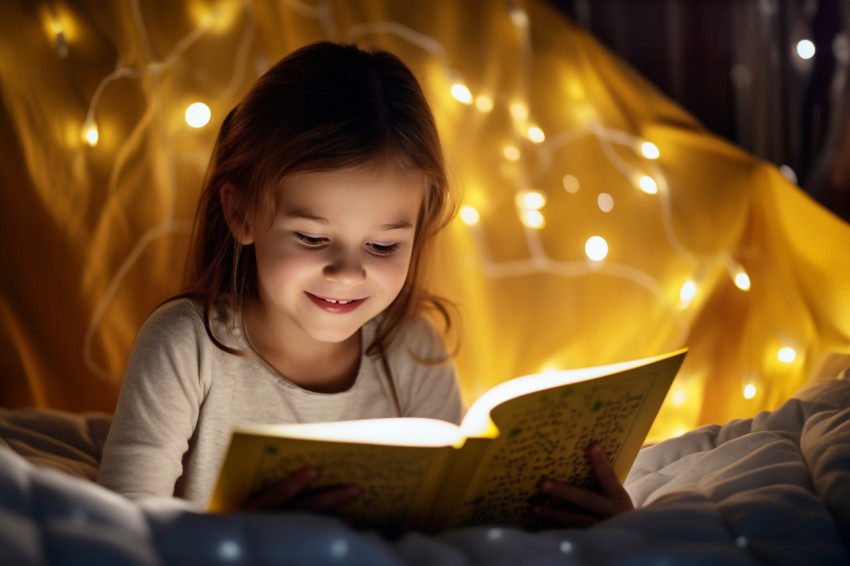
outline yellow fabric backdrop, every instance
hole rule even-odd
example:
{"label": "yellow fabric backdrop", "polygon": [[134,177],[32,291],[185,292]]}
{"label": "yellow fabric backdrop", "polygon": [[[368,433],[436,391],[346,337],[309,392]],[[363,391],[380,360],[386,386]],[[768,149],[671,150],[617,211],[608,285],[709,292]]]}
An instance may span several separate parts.
{"label": "yellow fabric backdrop", "polygon": [[[400,55],[420,77],[433,104],[460,201],[478,214],[477,224],[455,221],[445,233],[435,284],[458,303],[465,323],[459,364],[465,394],[470,400],[494,384],[519,374],[613,362],[689,346],[692,350],[652,432],[657,439],[703,423],[723,421],[775,407],[805,381],[828,376],[850,360],[850,227],[816,204],[771,167],[714,136],[594,40],[541,0],[512,3],[493,0],[412,0],[78,1],[4,0],[0,3],[0,180],[1,363],[0,405],[37,405],[75,410],[112,408],[135,332],[152,308],[178,289],[194,206],[214,136],[223,117],[261,72],[290,50],[316,39],[333,39],[389,49]],[[211,107],[212,122],[196,130],[185,123],[184,109],[198,100]],[[587,259],[584,243],[593,235],[606,239],[608,254],[601,262]],[[541,194],[546,204],[529,206],[517,198],[529,190]],[[469,88],[469,105],[449,93],[455,83]],[[660,157],[650,160],[638,149],[643,140],[653,143]],[[776,357],[782,347],[792,347],[797,357],[784,363]],[[749,290],[739,289],[732,280],[741,271],[749,277]],[[637,188],[644,176],[658,189],[650,194]],[[93,146],[83,136],[95,127],[99,138]],[[693,298],[680,298],[692,283]]]}

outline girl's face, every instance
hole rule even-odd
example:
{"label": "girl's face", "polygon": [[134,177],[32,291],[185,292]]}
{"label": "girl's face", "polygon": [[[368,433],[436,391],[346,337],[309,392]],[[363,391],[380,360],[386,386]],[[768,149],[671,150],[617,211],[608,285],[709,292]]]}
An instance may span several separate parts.
{"label": "girl's face", "polygon": [[417,218],[423,197],[424,181],[421,175],[404,170],[391,163],[369,167],[322,172],[299,173],[288,178],[282,185],[278,211],[270,228],[266,230],[264,225],[249,235],[255,246],[262,314],[269,322],[321,342],[341,342],[355,334],[361,326],[387,308],[398,295],[406,279],[412,251]]}

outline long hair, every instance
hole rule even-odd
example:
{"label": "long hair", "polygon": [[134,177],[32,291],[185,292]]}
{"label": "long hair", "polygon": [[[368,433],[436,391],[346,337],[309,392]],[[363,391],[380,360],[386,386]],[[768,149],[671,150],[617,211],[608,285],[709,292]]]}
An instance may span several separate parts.
{"label": "long hair", "polygon": [[408,320],[430,311],[438,313],[447,330],[452,326],[451,303],[428,292],[423,283],[435,234],[449,221],[454,211],[449,189],[442,150],[434,118],[420,85],[408,67],[399,58],[385,51],[365,51],[350,45],[321,42],[305,46],[287,55],[264,74],[224,120],[215,145],[196,214],[184,294],[202,303],[205,329],[217,347],[234,354],[242,353],[225,345],[213,334],[210,323],[212,310],[223,307],[237,313],[258,298],[256,262],[253,245],[242,246],[232,235],[222,207],[220,189],[226,182],[235,187],[230,222],[244,222],[250,218],[274,217],[283,180],[293,174],[355,167],[390,159],[409,171],[421,173],[427,183],[419,214],[408,275],[398,296],[383,313],[373,341],[366,349],[369,356],[382,352]]}

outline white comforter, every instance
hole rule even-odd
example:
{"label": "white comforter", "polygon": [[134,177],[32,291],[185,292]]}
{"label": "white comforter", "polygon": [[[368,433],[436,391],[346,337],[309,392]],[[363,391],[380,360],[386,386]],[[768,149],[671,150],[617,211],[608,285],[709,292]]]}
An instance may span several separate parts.
{"label": "white comforter", "polygon": [[68,472],[66,462],[74,456],[66,452],[51,469],[49,459],[35,457],[27,439],[50,443],[44,434],[23,432],[19,423],[2,431],[5,446],[0,446],[0,564],[273,564],[457,565],[642,564],[849,564],[850,556],[850,380],[830,380],[808,387],[777,410],[718,426],[708,426],[642,450],[626,483],[638,509],[587,530],[553,530],[535,533],[499,527],[458,530],[433,537],[413,533],[395,541],[353,531],[334,519],[309,515],[206,515],[174,500],[154,499],[134,504]]}

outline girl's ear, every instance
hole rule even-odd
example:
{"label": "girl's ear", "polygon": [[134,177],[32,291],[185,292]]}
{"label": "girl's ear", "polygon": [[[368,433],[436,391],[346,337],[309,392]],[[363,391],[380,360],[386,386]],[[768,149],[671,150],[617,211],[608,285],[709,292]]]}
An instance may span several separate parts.
{"label": "girl's ear", "polygon": [[236,241],[243,245],[248,245],[254,242],[250,224],[247,219],[243,218],[237,213],[235,205],[236,195],[236,188],[231,182],[225,182],[220,189],[219,194],[224,215],[231,233]]}

